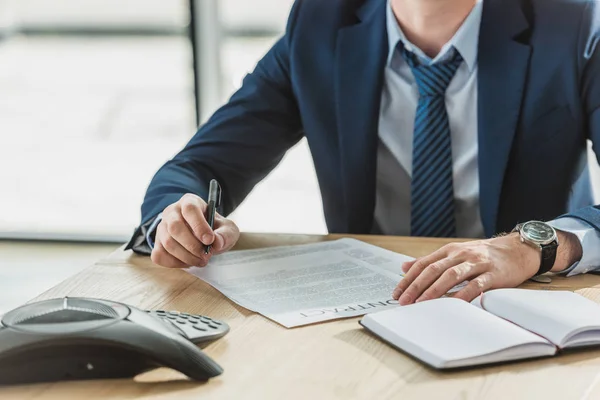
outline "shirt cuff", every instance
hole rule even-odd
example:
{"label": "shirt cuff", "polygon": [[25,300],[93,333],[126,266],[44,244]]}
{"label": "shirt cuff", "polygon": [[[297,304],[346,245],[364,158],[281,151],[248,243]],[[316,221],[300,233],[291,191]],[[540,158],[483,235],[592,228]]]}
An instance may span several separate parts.
{"label": "shirt cuff", "polygon": [[154,250],[156,231],[158,226],[162,220],[162,213],[155,218],[155,219],[151,225],[148,229],[146,233],[146,241],[151,250]]}
{"label": "shirt cuff", "polygon": [[590,225],[585,222],[578,219],[568,217],[564,217],[550,222],[549,223],[552,227],[559,230],[573,234],[577,237],[581,244],[583,252],[581,260],[575,263],[570,267],[559,273],[568,276],[572,276],[586,273],[600,269],[600,233]]}

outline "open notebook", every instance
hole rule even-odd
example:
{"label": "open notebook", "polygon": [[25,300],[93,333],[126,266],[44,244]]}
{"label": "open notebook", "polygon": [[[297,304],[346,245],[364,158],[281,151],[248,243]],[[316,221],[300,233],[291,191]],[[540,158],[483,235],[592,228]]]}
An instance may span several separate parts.
{"label": "open notebook", "polygon": [[540,291],[517,289],[497,289],[484,294],[470,303],[451,298],[444,298],[415,304],[365,316],[360,322],[362,326],[393,346],[437,369],[446,369],[488,364],[555,355],[559,350],[587,346],[600,345],[600,305],[575,293],[560,291]]}

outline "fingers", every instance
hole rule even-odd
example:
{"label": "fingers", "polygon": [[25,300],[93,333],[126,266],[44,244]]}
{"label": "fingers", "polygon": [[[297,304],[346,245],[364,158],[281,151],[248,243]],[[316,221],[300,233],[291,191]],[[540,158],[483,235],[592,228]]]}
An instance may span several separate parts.
{"label": "fingers", "polygon": [[[165,249],[175,256],[174,251],[182,255],[189,253],[188,259],[197,261],[205,257],[204,245],[194,234],[182,215],[176,211],[163,214],[163,220],[159,225],[157,231],[157,238],[161,238]],[[184,251],[177,247],[182,247]],[[181,257],[180,260],[185,261]],[[176,243],[171,243],[172,240]]]}
{"label": "fingers", "polygon": [[[192,194],[186,194],[178,202],[167,207],[163,213],[162,220],[157,229],[155,244],[152,254],[153,263],[170,268],[182,268],[192,266],[206,266],[212,254],[222,253],[232,248],[239,239],[240,233],[235,223],[217,214],[215,218],[215,231],[213,231],[206,220],[205,216],[207,205],[200,197]],[[206,245],[212,245],[211,254],[205,254]]]}
{"label": "fingers", "polygon": [[422,258],[415,261],[409,269],[405,276],[403,280],[402,279],[393,293],[393,298],[398,299],[408,288],[423,271],[427,267],[433,263],[442,259],[446,257],[447,253],[447,248],[443,248],[427,256]]}
{"label": "fingers", "polygon": [[167,268],[186,268],[187,266],[182,262],[168,253],[162,246],[161,242],[156,242],[153,250],[151,255],[151,259],[153,263]]}
{"label": "fingers", "polygon": [[215,238],[214,234],[205,217],[207,206],[206,202],[198,196],[191,194],[185,194],[179,202],[182,217],[186,222],[196,239],[206,245],[212,244]]}
{"label": "fingers", "polygon": [[468,262],[464,262],[448,269],[416,300],[416,302],[424,301],[438,298],[443,296],[449,291],[457,285],[462,283],[484,272],[483,269],[483,265],[479,264],[475,264]]}
{"label": "fingers", "polygon": [[422,294],[426,290],[444,274],[449,269],[457,265],[460,261],[450,258],[444,258],[444,259],[436,261],[426,267],[422,272],[403,292],[399,298],[400,305],[406,305],[415,302]]}
{"label": "fingers", "polygon": [[[200,257],[190,252],[168,231],[165,223],[162,221],[157,230],[156,241],[161,244],[162,250],[166,251],[170,255],[182,263],[186,266],[204,266],[208,263],[209,257],[203,253]],[[190,236],[194,236],[189,233]]]}
{"label": "fingers", "polygon": [[[454,297],[467,301],[471,301],[485,291],[502,287],[516,287],[532,276],[528,266],[537,264],[534,257],[530,260],[524,258],[522,254],[523,244],[514,236],[509,235],[490,239],[448,245],[429,256],[420,259],[412,264],[406,262],[402,268],[407,271],[405,278],[399,283],[393,294],[394,298],[402,305],[438,298],[444,295],[455,286],[466,281],[470,282],[458,292]],[[539,254],[531,253],[539,258]]]}
{"label": "fingers", "polygon": [[409,273],[408,272],[413,265],[417,262],[416,258],[415,260],[403,263],[402,267],[402,271],[405,273]]}
{"label": "fingers", "polygon": [[240,231],[236,224],[230,220],[226,219],[219,215],[217,215],[215,221],[215,239],[211,251],[215,254],[220,254],[229,250],[236,244],[240,236]]}
{"label": "fingers", "polygon": [[457,293],[454,297],[460,299],[470,302],[483,293],[491,289],[492,289],[493,278],[492,274],[488,273],[484,273],[470,281],[468,285],[463,289]]}

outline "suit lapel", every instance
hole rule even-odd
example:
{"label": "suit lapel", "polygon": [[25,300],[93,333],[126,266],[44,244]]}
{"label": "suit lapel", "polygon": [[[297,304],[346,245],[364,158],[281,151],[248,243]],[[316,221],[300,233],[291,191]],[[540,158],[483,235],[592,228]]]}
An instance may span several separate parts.
{"label": "suit lapel", "polygon": [[480,194],[481,214],[487,237],[496,234],[498,212],[506,169],[509,161],[513,141],[517,128],[528,70],[531,52],[531,48],[527,45],[519,42],[519,35],[525,32],[529,26],[518,0],[484,0],[479,46],[478,99],[478,115]]}
{"label": "suit lapel", "polygon": [[376,177],[376,162],[378,138],[378,122],[385,64],[388,46],[385,19],[386,0],[367,0],[353,18],[358,18],[357,23],[341,29],[338,36],[336,52],[336,98],[338,131],[341,154],[341,164],[347,225],[345,231],[349,233],[369,233],[372,228],[375,203]]}

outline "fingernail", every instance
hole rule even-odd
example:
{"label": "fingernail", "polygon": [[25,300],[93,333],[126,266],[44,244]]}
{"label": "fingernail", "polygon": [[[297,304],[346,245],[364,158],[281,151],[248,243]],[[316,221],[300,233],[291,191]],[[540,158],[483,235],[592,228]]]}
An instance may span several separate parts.
{"label": "fingernail", "polygon": [[392,299],[398,300],[402,294],[404,292],[400,289],[395,289],[392,296],[394,298]]}
{"label": "fingernail", "polygon": [[213,235],[209,234],[204,234],[202,237],[202,242],[207,245],[210,244],[212,244],[213,240]]}
{"label": "fingernail", "polygon": [[411,302],[411,300],[409,296],[404,295],[400,297],[399,301],[400,305],[404,306],[410,304]]}

